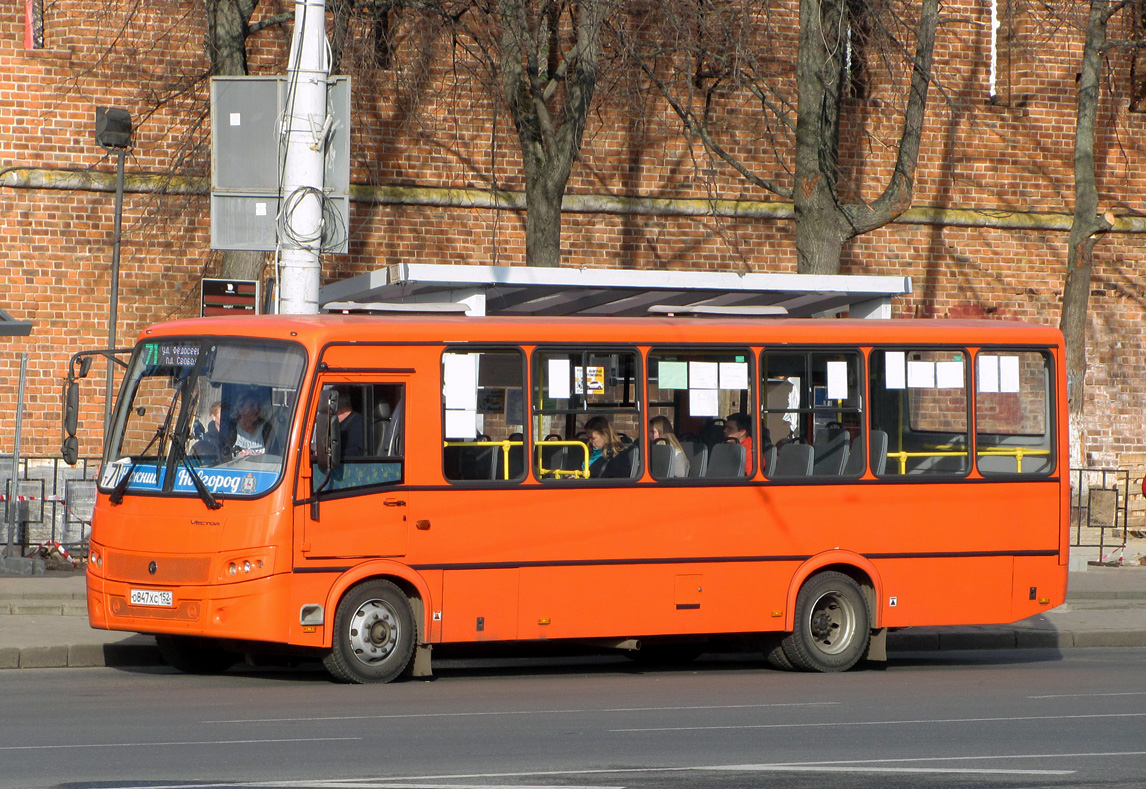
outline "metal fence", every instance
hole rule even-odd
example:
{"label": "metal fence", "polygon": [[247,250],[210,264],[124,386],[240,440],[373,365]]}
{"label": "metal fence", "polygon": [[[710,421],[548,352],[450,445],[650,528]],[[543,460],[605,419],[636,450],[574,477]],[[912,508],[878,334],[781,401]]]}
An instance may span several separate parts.
{"label": "metal fence", "polygon": [[1126,551],[1130,492],[1128,468],[1071,468],[1071,546],[1097,549],[1099,560],[1104,563],[1121,563]]}
{"label": "metal fence", "polygon": [[12,455],[0,456],[0,523],[4,531],[2,543],[7,541],[8,507],[14,506],[16,510],[14,542],[24,555],[40,546],[59,545],[77,560],[86,556],[92,513],[94,508],[99,460],[82,458],[75,466],[69,466],[58,458],[20,457],[17,478],[13,485],[12,472]]}

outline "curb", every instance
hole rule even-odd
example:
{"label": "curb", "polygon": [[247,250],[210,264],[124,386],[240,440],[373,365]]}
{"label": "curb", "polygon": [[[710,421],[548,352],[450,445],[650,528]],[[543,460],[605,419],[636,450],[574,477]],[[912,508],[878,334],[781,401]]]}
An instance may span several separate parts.
{"label": "curb", "polygon": [[100,644],[80,644],[52,646],[0,647],[0,669],[41,668],[115,667],[122,668],[160,666],[166,665],[152,637],[136,636],[124,641]]}

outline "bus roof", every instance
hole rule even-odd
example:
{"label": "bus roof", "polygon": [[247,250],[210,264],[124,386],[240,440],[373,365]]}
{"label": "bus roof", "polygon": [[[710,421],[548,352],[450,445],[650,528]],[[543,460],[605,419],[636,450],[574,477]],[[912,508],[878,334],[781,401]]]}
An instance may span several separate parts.
{"label": "bus roof", "polygon": [[996,343],[1062,345],[1062,336],[1057,327],[1004,320],[743,318],[681,317],[611,318],[551,317],[494,317],[312,314],[197,318],[167,322],[147,328],[141,337],[204,335],[294,340],[315,348],[333,342],[509,342],[521,344],[558,343],[577,345],[586,343],[645,344],[701,343],[754,345],[834,342],[851,344]]}

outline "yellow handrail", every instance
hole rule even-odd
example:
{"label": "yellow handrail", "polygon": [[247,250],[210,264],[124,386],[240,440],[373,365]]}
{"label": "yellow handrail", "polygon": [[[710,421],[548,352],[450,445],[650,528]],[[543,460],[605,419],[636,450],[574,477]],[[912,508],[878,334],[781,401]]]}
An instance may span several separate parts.
{"label": "yellow handrail", "polygon": [[967,453],[965,450],[961,451],[936,451],[917,452],[908,452],[904,451],[888,452],[885,455],[889,458],[898,460],[899,464],[899,472],[901,475],[906,474],[906,466],[908,458],[920,458],[952,456],[959,457],[965,457]]}
{"label": "yellow handrail", "polygon": [[584,457],[584,461],[581,469],[546,469],[542,464],[540,451],[538,455],[537,465],[539,478],[551,473],[555,477],[589,478],[589,446],[582,441],[570,440],[547,440],[535,442],[535,450],[539,450],[545,447],[570,446],[581,447]]}
{"label": "yellow handrail", "polygon": [[498,441],[444,441],[443,447],[500,447],[502,452],[504,479],[510,480],[509,461],[509,453],[511,448],[524,446],[524,441],[512,441],[508,440]]}
{"label": "yellow handrail", "polygon": [[1022,473],[1022,461],[1025,456],[1030,455],[1050,455],[1051,450],[1047,449],[1039,449],[1020,447],[987,447],[977,449],[977,456],[1015,457],[1016,461],[1016,473]]}
{"label": "yellow handrail", "polygon": [[[1049,455],[1052,450],[1017,447],[1011,448],[1003,447],[977,448],[976,456],[1015,457],[1016,461],[1016,473],[1022,473],[1022,458],[1028,455]],[[967,454],[966,450],[959,450],[941,451],[932,450],[920,452],[912,452],[900,451],[887,453],[887,457],[898,461],[900,474],[906,474],[906,466],[908,458],[948,457],[946,456],[965,457]]]}

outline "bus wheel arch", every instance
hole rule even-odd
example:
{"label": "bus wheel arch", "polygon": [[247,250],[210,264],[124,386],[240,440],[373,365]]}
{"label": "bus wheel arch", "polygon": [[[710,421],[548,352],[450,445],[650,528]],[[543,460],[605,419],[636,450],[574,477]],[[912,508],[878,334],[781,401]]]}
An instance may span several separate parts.
{"label": "bus wheel arch", "polygon": [[[431,598],[429,589],[422,578],[411,573],[408,567],[384,560],[376,560],[356,566],[340,577],[331,587],[327,598],[325,611],[336,613],[340,601],[355,587],[368,581],[383,580],[390,582],[406,593],[417,624],[420,642],[430,641],[431,623],[429,619],[429,602]],[[332,646],[333,629],[328,627],[325,632],[324,647]],[[332,621],[332,617],[326,621]]]}
{"label": "bus wheel arch", "polygon": [[879,601],[882,597],[882,583],[878,572],[873,564],[866,558],[861,555],[847,551],[834,550],[813,556],[797,569],[790,582],[785,608],[785,620],[784,629],[789,632],[794,628],[795,608],[799,592],[812,576],[820,572],[833,571],[847,575],[861,588],[867,604],[871,629],[880,628],[881,615]]}
{"label": "bus wheel arch", "polygon": [[351,587],[338,601],[331,630],[331,647],[323,659],[324,666],[338,680],[354,684],[385,683],[411,674],[414,667],[414,655],[420,640],[418,620],[411,595],[392,580],[384,578],[371,578]]}

